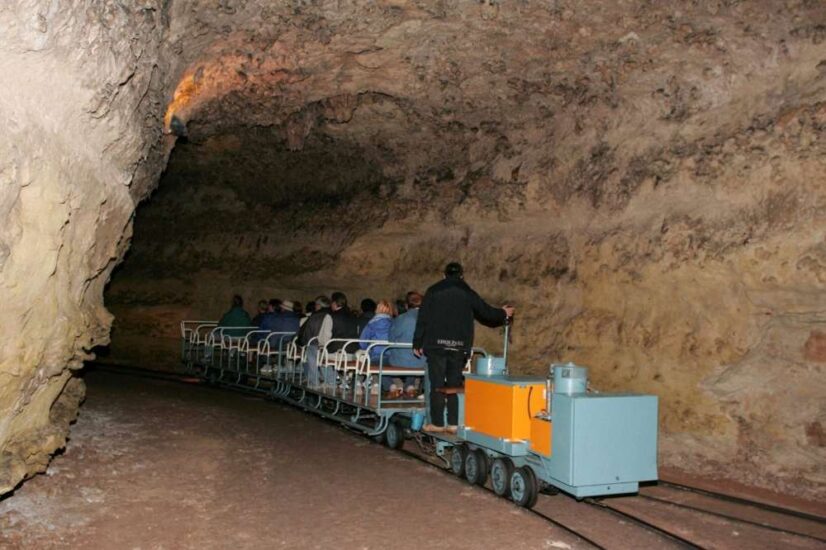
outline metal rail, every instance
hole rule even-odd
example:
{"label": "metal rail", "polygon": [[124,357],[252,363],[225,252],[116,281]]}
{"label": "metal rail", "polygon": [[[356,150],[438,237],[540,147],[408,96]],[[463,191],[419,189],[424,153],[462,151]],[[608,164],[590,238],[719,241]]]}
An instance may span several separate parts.
{"label": "metal rail", "polygon": [[638,497],[648,500],[698,512],[705,514],[723,518],[728,520],[750,525],[769,530],[786,534],[815,540],[816,541],[826,543],[826,539],[812,535],[791,530],[731,515],[725,513],[708,510],[688,504],[671,501],[667,499],[641,494]]}
{"label": "metal rail", "polygon": [[773,512],[819,523],[826,523],[826,517],[811,514],[762,502],[713,491],[680,484],[674,482],[659,480],[658,484],[689,492],[707,496],[767,511]]}
{"label": "metal rail", "polygon": [[704,547],[681,536],[673,533],[656,525],[631,514],[624,512],[609,506],[598,500],[588,498],[582,501],[586,503],[634,523],[649,531],[687,548],[702,550],[709,550]]}
{"label": "metal rail", "polygon": [[[609,550],[593,540],[560,522],[534,509],[524,508],[520,508],[523,510],[539,517],[556,526],[595,548],[602,550]],[[422,456],[404,449],[399,449],[398,452],[423,463],[442,472],[447,475],[454,477],[448,469],[438,464],[431,462]],[[502,497],[496,496],[492,489],[485,486],[481,487],[477,486],[478,488],[495,495],[497,499]]]}

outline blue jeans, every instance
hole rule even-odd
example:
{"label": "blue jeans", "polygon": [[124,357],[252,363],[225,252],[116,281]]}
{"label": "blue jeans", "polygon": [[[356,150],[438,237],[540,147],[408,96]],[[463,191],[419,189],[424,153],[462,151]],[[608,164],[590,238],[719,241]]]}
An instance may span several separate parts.
{"label": "blue jeans", "polygon": [[307,361],[304,366],[304,372],[306,381],[309,386],[319,386],[319,372],[317,363],[318,353],[318,346],[314,345],[309,345],[306,351]]}
{"label": "blue jeans", "polygon": [[326,366],[321,368],[323,372],[324,385],[330,387],[334,387],[336,384],[336,372],[335,367],[331,366]]}

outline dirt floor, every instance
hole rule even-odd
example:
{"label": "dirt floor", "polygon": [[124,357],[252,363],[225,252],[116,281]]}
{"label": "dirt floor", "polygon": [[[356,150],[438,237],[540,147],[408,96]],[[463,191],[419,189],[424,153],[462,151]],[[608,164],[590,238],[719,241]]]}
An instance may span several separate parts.
{"label": "dirt floor", "polygon": [[54,460],[47,473],[29,481],[0,503],[0,548],[182,549],[187,548],[496,548],[579,548],[584,543],[535,515],[413,459],[286,406],[223,390],[104,372],[87,373],[88,396],[65,453]]}

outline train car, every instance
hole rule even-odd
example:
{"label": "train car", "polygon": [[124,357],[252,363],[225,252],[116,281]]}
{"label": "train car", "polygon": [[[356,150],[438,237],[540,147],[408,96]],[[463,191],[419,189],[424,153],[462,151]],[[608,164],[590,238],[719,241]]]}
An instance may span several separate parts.
{"label": "train car", "polygon": [[[383,375],[424,377],[421,369],[408,369],[390,366],[381,361],[374,365],[370,360],[369,350],[376,346],[387,349],[411,346],[383,341],[369,341],[334,339],[321,347],[314,337],[305,348],[298,347],[293,334],[272,332],[251,327],[222,328],[213,321],[181,321],[181,358],[188,371],[198,374],[208,383],[257,393],[285,402],[336,422],[348,428],[387,443],[391,448],[400,448],[410,428],[416,429],[424,419],[425,398],[384,399],[374,386]],[[307,366],[311,363],[326,373],[324,382],[309,379]],[[364,342],[366,350],[351,354],[345,350]],[[328,351],[330,344],[338,344],[336,352]]]}
{"label": "train car", "polygon": [[[453,472],[475,484],[484,485],[489,479],[494,492],[524,507],[532,507],[541,492],[565,492],[577,498],[635,493],[641,482],[657,480],[658,399],[653,395],[600,393],[588,390],[587,369],[570,363],[551,365],[547,377],[514,376],[507,373],[508,326],[505,331],[504,356],[494,358],[476,347],[472,356],[480,355],[473,370],[469,359],[463,388],[447,388],[442,391],[459,395],[460,423],[456,434],[419,432],[429,409],[427,383],[418,399],[386,399],[372,387],[384,376],[424,376],[421,369],[400,368],[385,364],[383,352],[376,365],[370,358],[371,347],[410,348],[410,344],[377,341],[363,342],[368,349],[352,355],[343,350],[361,341],[340,341],[335,353],[315,344],[300,349],[290,334],[244,329],[231,335],[211,321],[185,321],[181,323],[183,363],[211,383],[260,392],[336,422],[399,449],[410,436],[435,443],[424,447],[442,457]],[[328,384],[310,383],[304,367],[311,362],[329,373]]]}

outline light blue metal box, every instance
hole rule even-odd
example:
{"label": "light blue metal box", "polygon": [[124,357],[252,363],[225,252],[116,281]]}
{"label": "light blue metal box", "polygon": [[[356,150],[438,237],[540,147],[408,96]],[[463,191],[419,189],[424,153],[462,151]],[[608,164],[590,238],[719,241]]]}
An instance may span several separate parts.
{"label": "light blue metal box", "polygon": [[657,480],[657,454],[658,400],[656,396],[632,394],[590,394],[581,393],[569,395],[554,394],[552,405],[553,430],[551,459],[546,462],[546,471],[552,479],[553,484],[580,498],[595,495],[635,492],[638,488],[638,482]]}

